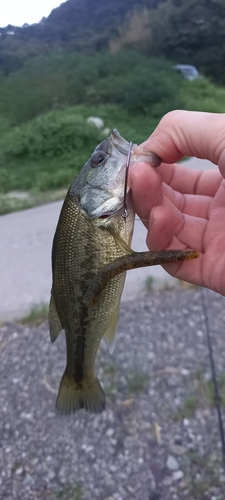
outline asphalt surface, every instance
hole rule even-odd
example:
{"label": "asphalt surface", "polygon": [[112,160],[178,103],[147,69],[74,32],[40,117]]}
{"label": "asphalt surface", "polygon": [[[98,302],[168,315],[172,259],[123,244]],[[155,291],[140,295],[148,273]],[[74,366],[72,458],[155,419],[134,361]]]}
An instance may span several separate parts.
{"label": "asphalt surface", "polygon": [[[10,320],[23,317],[33,308],[38,306],[42,303],[48,304],[51,284],[51,249],[53,237],[62,202],[56,202],[39,207],[7,215],[0,217],[0,321]],[[122,300],[133,299],[146,288],[146,278],[150,276],[153,288],[161,288],[175,285],[176,281],[163,270],[160,266],[148,268],[128,272]],[[132,249],[140,251],[147,249],[145,244],[146,230],[140,221],[136,221]],[[216,167],[207,161],[191,159],[184,162],[187,167],[205,170]]]}

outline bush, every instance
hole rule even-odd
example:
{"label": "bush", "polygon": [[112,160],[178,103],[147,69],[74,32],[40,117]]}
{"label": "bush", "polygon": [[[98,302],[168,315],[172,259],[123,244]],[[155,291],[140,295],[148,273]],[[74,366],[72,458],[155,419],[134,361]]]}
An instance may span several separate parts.
{"label": "bush", "polygon": [[120,105],[130,113],[140,114],[159,118],[168,111],[180,107],[181,103],[179,96],[179,89],[183,82],[181,77],[173,71],[170,63],[163,59],[156,60],[153,58],[145,58],[144,64],[136,64],[128,73],[120,72],[120,74],[110,75],[98,81],[92,88],[92,93],[88,95],[90,102],[105,103],[112,103]]}
{"label": "bush", "polygon": [[[0,138],[0,192],[6,193],[12,190],[26,190],[43,191],[61,188],[67,188],[85,163],[96,146],[104,139],[104,135],[91,125],[86,124],[87,116],[100,116],[104,121],[106,126],[111,130],[116,127],[124,138],[140,143],[147,138],[156,125],[156,121],[142,115],[129,115],[123,107],[109,105],[89,106],[80,105],[76,107],[63,110],[56,110],[11,130]],[[53,133],[55,124],[57,125],[55,134]],[[82,127],[78,128],[78,123],[82,123]],[[60,122],[62,128],[57,128]]]}
{"label": "bush", "polygon": [[136,113],[141,113],[145,115],[150,115],[154,117],[159,118],[167,112],[173,109],[179,108],[181,103],[178,97],[178,93],[181,82],[181,77],[171,70],[163,67],[163,62],[160,68],[156,68],[150,61],[149,68],[137,67],[135,71],[127,80],[121,93],[121,103],[129,112]]}
{"label": "bush", "polygon": [[34,159],[38,159],[42,157],[54,157],[66,155],[85,150],[92,150],[95,146],[101,140],[100,133],[93,124],[88,124],[82,116],[75,114],[67,114],[66,111],[58,111],[49,112],[45,115],[41,116],[30,122],[15,128],[4,136],[1,142],[1,147],[2,153],[8,157],[26,157]]}
{"label": "bush", "polygon": [[225,112],[225,88],[217,86],[212,83],[206,79],[202,79],[191,81],[184,81],[182,88],[180,92],[180,98],[184,109],[196,111],[213,112],[218,113]]}

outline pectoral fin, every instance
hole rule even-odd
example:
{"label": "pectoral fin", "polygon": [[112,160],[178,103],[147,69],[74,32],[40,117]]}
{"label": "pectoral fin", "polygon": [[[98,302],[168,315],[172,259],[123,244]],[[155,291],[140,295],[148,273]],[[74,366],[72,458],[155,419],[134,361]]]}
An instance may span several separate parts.
{"label": "pectoral fin", "polygon": [[134,253],[134,252],[126,242],[121,238],[119,234],[114,231],[113,230],[111,227],[107,227],[108,232],[112,235],[116,243],[122,251],[126,254],[130,254]]}
{"label": "pectoral fin", "polygon": [[63,328],[62,328],[61,324],[56,308],[53,291],[51,291],[51,296],[49,308],[49,313],[48,318],[50,334],[51,342],[54,343]]}

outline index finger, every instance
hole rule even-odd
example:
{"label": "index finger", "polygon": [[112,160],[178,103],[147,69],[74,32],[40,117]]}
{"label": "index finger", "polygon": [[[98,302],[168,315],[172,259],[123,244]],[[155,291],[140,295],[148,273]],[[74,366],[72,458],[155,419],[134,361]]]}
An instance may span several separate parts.
{"label": "index finger", "polygon": [[157,169],[163,182],[168,185],[174,190],[179,192],[183,194],[195,194],[213,197],[215,194],[223,178],[219,171],[220,170],[211,170],[207,171],[193,170],[186,167],[182,164],[167,164],[163,163]]}
{"label": "index finger", "polygon": [[144,150],[153,151],[161,158],[164,163],[172,163],[176,162],[186,155],[209,160],[213,163],[219,166],[224,177],[225,177],[225,114],[207,113],[177,110],[171,112],[164,116],[150,137],[141,145]]}

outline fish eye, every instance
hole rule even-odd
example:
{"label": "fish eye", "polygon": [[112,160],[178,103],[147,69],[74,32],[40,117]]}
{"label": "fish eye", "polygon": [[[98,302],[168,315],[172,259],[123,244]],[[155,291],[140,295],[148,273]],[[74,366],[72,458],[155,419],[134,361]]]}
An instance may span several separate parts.
{"label": "fish eye", "polygon": [[104,161],[107,157],[106,153],[102,151],[100,151],[91,155],[91,163],[92,167],[96,167],[100,165],[100,164],[104,162]]}

